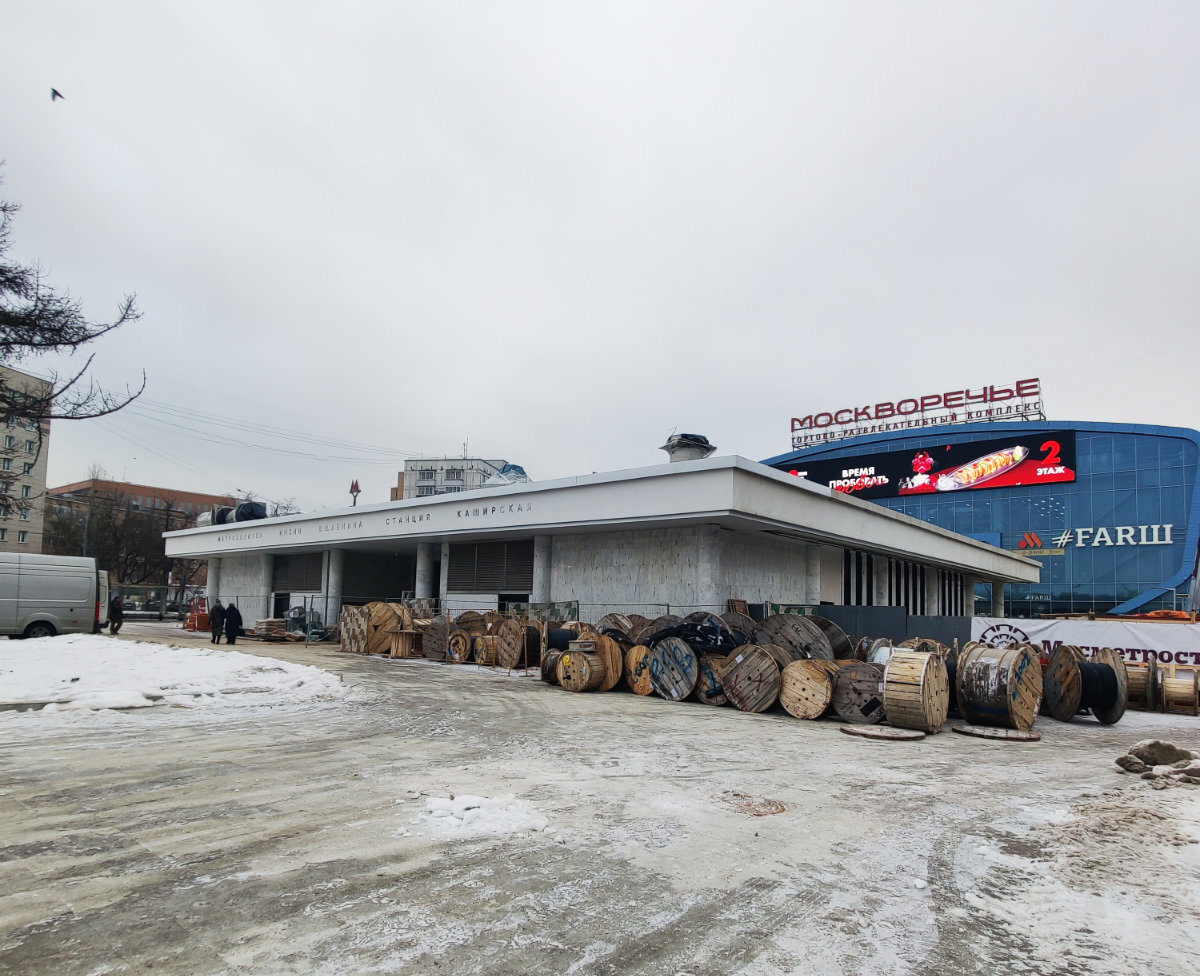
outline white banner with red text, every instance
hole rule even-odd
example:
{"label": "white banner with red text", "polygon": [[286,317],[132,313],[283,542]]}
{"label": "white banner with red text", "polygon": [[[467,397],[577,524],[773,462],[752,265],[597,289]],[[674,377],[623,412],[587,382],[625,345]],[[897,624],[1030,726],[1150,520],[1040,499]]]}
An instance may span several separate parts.
{"label": "white banner with red text", "polygon": [[1091,656],[1101,647],[1114,648],[1128,663],[1144,663],[1155,659],[1161,664],[1177,664],[1191,667],[1200,666],[1200,624],[1156,622],[1143,620],[1025,619],[973,617],[971,630],[972,640],[995,646],[1004,646],[1012,642],[1027,643],[1040,647],[1047,655],[1061,644],[1078,646]]}

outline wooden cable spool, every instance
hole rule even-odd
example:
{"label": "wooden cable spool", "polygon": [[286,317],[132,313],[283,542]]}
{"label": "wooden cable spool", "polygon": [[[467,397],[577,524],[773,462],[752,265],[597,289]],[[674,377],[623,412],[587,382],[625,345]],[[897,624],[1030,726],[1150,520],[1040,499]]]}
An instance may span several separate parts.
{"label": "wooden cable spool", "polygon": [[596,652],[600,654],[605,664],[606,674],[599,690],[604,691],[610,691],[620,682],[624,669],[624,652],[619,642],[613,638],[602,634],[589,635],[596,647]]}
{"label": "wooden cable spool", "polygon": [[652,648],[648,657],[651,682],[654,692],[665,699],[672,701],[683,701],[693,692],[698,678],[698,665],[696,655],[690,646],[680,638],[665,638]]}
{"label": "wooden cable spool", "polygon": [[636,613],[626,615],[629,622],[627,633],[632,639],[635,632],[649,622],[648,618]]}
{"label": "wooden cable spool", "polygon": [[860,724],[877,724],[885,720],[886,714],[883,704],[884,666],[862,661],[856,661],[840,669],[834,680],[832,704],[837,715],[845,721]]}
{"label": "wooden cable spool", "polygon": [[637,643],[643,643],[648,642],[649,638],[663,630],[679,626],[683,619],[676,615],[666,614],[646,623],[635,637],[631,634],[631,638]]}
{"label": "wooden cable spool", "polygon": [[741,711],[756,713],[765,711],[778,701],[781,685],[780,669],[774,659],[763,647],[755,645],[745,645],[736,649],[728,656],[723,673],[723,685],[727,699]]}
{"label": "wooden cable spool", "polygon": [[858,639],[854,645],[853,656],[855,660],[862,661],[867,661],[871,647],[875,642],[874,638],[864,636]]}
{"label": "wooden cable spool", "polygon": [[606,678],[606,670],[603,657],[596,653],[569,650],[562,654],[557,665],[558,683],[568,691],[577,692],[594,691],[601,687]]}
{"label": "wooden cable spool", "polygon": [[541,680],[551,684],[559,684],[558,679],[557,670],[559,662],[564,652],[556,650],[550,650],[542,657],[540,667]]}
{"label": "wooden cable spool", "polygon": [[1157,658],[1151,658],[1147,663],[1126,663],[1128,681],[1127,688],[1127,706],[1139,710],[1153,710],[1159,707],[1159,691],[1160,673]]}
{"label": "wooden cable spool", "polygon": [[779,702],[785,711],[797,718],[806,719],[816,719],[821,717],[829,707],[833,697],[835,677],[839,669],[832,662],[808,660],[797,660],[789,663],[782,669]]}
{"label": "wooden cable spool", "polygon": [[537,626],[513,619],[506,619],[501,623],[497,632],[496,663],[509,670],[519,666],[531,666],[537,664],[540,659],[540,632]]}
{"label": "wooden cable spool", "polygon": [[929,733],[939,733],[945,724],[949,707],[949,686],[945,662],[937,655],[908,650],[901,650],[892,655],[887,664],[884,676],[884,707],[889,723],[895,727],[920,730]]}
{"label": "wooden cable spool", "polygon": [[870,648],[868,656],[866,660],[870,663],[885,667],[890,659],[896,652],[898,648],[885,639],[880,639],[873,642]]}
{"label": "wooden cable spool", "polygon": [[747,640],[752,639],[756,628],[756,623],[750,616],[736,611],[728,611],[720,615],[730,631],[740,633]]}
{"label": "wooden cable spool", "polygon": [[464,663],[471,660],[473,648],[473,635],[456,627],[448,636],[446,659],[454,663]]}
{"label": "wooden cable spool", "polygon": [[474,660],[481,665],[491,666],[496,664],[499,644],[499,636],[494,634],[475,636],[472,641],[472,647]]}
{"label": "wooden cable spool", "polygon": [[1043,693],[1042,671],[1039,659],[1026,647],[995,648],[984,645],[977,645],[959,656],[955,674],[958,711],[970,724],[1028,731],[1036,720]]}
{"label": "wooden cable spool", "polygon": [[1100,648],[1089,662],[1079,647],[1060,645],[1052,653],[1043,674],[1043,712],[1060,721],[1069,722],[1083,709],[1088,709],[1102,724],[1115,724],[1123,715],[1127,702],[1127,676],[1124,663],[1119,654],[1110,648]]}
{"label": "wooden cable spool", "polygon": [[794,653],[796,659],[818,659],[833,660],[834,654],[829,641],[817,625],[809,622],[805,617],[793,614],[775,614],[765,618],[756,629],[754,638],[756,645],[776,644]]}
{"label": "wooden cable spool", "polygon": [[652,694],[654,690],[651,681],[649,667],[650,648],[645,645],[635,644],[626,651],[623,673],[627,686],[636,694],[645,696]]}
{"label": "wooden cable spool", "polygon": [[603,632],[605,630],[616,630],[628,636],[631,628],[631,622],[629,617],[623,614],[614,612],[602,616],[597,622],[595,626],[597,631]]}
{"label": "wooden cable spool", "polygon": [[454,621],[454,627],[464,631],[472,636],[488,633],[488,620],[482,613],[468,610],[459,615]]}
{"label": "wooden cable spool", "polygon": [[694,693],[695,700],[703,704],[718,706],[726,705],[728,701],[723,685],[723,668],[727,655],[701,653],[698,657],[698,675]]}
{"label": "wooden cable spool", "polygon": [[845,632],[833,621],[818,615],[813,615],[807,619],[817,626],[830,644],[834,659],[853,657],[853,643]]}
{"label": "wooden cable spool", "polygon": [[425,657],[432,660],[445,661],[447,654],[447,648],[450,628],[448,618],[444,615],[439,615],[432,618],[422,637],[422,649]]}
{"label": "wooden cable spool", "polygon": [[1166,713],[1184,713],[1194,715],[1200,714],[1200,673],[1195,670],[1185,671],[1178,671],[1173,664],[1160,673],[1159,690],[1161,710]]}
{"label": "wooden cable spool", "polygon": [[790,650],[778,644],[763,643],[757,645],[767,652],[773,659],[781,670],[791,663],[798,660],[806,660],[802,652],[795,650]]}

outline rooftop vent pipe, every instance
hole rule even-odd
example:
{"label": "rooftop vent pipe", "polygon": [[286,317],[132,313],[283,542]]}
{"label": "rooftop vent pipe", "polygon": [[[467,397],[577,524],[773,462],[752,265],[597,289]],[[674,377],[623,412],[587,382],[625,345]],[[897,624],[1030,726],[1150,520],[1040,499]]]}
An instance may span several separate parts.
{"label": "rooftop vent pipe", "polygon": [[684,433],[673,435],[667,439],[667,443],[660,448],[668,453],[670,463],[706,458],[716,451],[716,446],[711,444],[705,436]]}

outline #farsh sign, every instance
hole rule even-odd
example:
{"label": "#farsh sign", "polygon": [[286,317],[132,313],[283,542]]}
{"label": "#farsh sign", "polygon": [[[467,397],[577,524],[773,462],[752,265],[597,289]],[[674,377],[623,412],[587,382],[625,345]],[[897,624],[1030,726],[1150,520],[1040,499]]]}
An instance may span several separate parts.
{"label": "#farsh sign", "polygon": [[949,493],[1025,485],[1071,482],[1075,480],[1076,452],[1074,431],[1051,431],[1022,436],[1015,433],[1004,439],[979,441],[963,444],[945,444],[846,458],[808,462],[791,469],[789,473],[830,487],[837,491],[869,499],[898,497],[910,495]]}
{"label": "#farsh sign", "polygon": [[951,391],[822,412],[791,419],[792,446],[795,450],[861,435],[948,424],[1002,420],[1045,419],[1039,378],[1032,378],[1005,385]]}

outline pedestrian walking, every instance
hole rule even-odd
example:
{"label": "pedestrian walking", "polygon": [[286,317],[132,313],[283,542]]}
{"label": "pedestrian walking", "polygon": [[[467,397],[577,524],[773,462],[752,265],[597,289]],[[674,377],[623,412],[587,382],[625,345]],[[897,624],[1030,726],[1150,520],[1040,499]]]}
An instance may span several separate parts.
{"label": "pedestrian walking", "polygon": [[226,639],[226,643],[231,645],[235,644],[237,638],[242,630],[242,617],[238,609],[235,604],[231,603],[226,607],[224,619]]}
{"label": "pedestrian walking", "polygon": [[108,616],[110,632],[111,635],[117,635],[123,623],[124,614],[123,603],[123,598],[119,595],[115,595],[110,601],[108,608]]}
{"label": "pedestrian walking", "polygon": [[219,599],[214,604],[210,611],[210,620],[211,642],[219,645],[224,626],[226,611]]}

